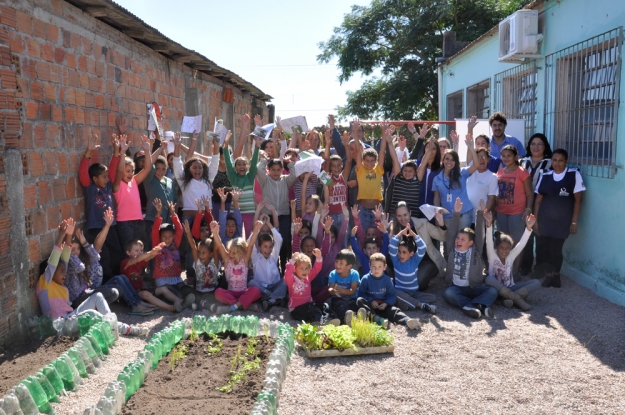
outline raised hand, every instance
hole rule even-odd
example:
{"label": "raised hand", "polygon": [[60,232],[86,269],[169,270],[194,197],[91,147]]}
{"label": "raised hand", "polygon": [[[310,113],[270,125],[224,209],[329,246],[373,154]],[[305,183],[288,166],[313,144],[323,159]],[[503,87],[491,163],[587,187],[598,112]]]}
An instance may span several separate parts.
{"label": "raised hand", "polygon": [[474,148],[474,143],[473,136],[471,133],[467,133],[465,137],[465,142],[468,148]]}
{"label": "raised hand", "polygon": [[536,222],[536,219],[534,215],[533,214],[529,214],[526,219],[526,226],[528,230],[532,230],[533,227]]}
{"label": "raised hand", "polygon": [[329,128],[333,130],[335,127],[335,121],[334,116],[333,114],[329,114],[328,117]]}
{"label": "raised hand", "polygon": [[126,135],[123,135],[119,136],[119,143],[120,153],[123,155],[128,150],[129,146]]}
{"label": "raised hand", "polygon": [[478,210],[480,211],[484,211],[486,207],[486,205],[483,199],[480,199],[479,203],[478,204]]}
{"label": "raised hand", "polygon": [[203,203],[201,198],[197,198],[195,201],[198,212],[200,215],[204,213],[204,208]]}
{"label": "raised hand", "polygon": [[473,115],[475,116],[470,117],[468,124],[468,133],[471,134],[473,133],[473,130],[475,126],[479,123],[477,120],[477,116]]}
{"label": "raised hand", "polygon": [[384,212],[381,206],[381,204],[378,204],[373,212],[374,214],[375,219],[379,221],[384,214]]}
{"label": "raised hand", "polygon": [[[229,129],[224,140],[223,147],[227,147],[229,143],[229,141],[232,136],[232,131],[230,130]],[[218,141],[219,140],[215,141],[218,142]]]}
{"label": "raised hand", "polygon": [[350,134],[348,131],[344,131],[342,135],[341,140],[342,142],[345,147],[348,147],[350,140],[351,139]]}
{"label": "raised hand", "polygon": [[205,195],[201,197],[201,199],[202,203],[205,209],[206,210],[210,209],[210,197],[209,197]]}
{"label": "raised hand", "polygon": [[425,122],[419,131],[419,138],[420,138],[424,139],[428,133],[429,132],[430,132],[432,128],[430,124],[426,123]]}
{"label": "raised hand", "polygon": [[259,220],[254,223],[254,232],[259,232],[262,228],[264,224],[264,222]]}
{"label": "raised hand", "polygon": [[359,131],[360,127],[359,117],[354,117],[352,122],[351,124],[351,128],[352,134]]}
{"label": "raised hand", "polygon": [[217,189],[218,196],[220,197],[221,201],[225,203],[225,202],[227,199],[227,193],[225,192],[225,188],[222,187]]}
{"label": "raised hand", "polygon": [[242,121],[243,127],[247,127],[247,129],[249,129],[249,125],[251,120],[250,116],[248,114],[244,114],[242,118]]}
{"label": "raised hand", "polygon": [[328,234],[330,234],[330,231],[334,221],[331,216],[326,216],[325,220],[323,224],[324,231]]}
{"label": "raised hand", "polygon": [[296,208],[296,200],[291,200],[290,203],[291,210],[295,210]]}
{"label": "raised hand", "polygon": [[243,192],[241,189],[234,187],[232,191],[230,193],[232,196],[233,201],[234,201],[238,202]]}
{"label": "raised hand", "polygon": [[128,128],[125,117],[121,116],[116,118],[116,125],[118,129],[120,134],[123,135],[127,134]]}
{"label": "raised hand", "polygon": [[454,208],[454,212],[456,213],[460,213],[462,210],[463,204],[460,198],[458,196],[455,201]]}
{"label": "raised hand", "polygon": [[112,226],[113,223],[115,218],[114,217],[113,211],[111,207],[108,207],[108,208],[104,213],[103,217],[105,222],[108,226]]}
{"label": "raised hand", "polygon": [[99,138],[97,134],[92,135],[88,136],[86,142],[87,152],[90,152],[97,149],[101,147],[99,144]]}
{"label": "raised hand", "polygon": [[260,221],[264,224],[268,223],[269,221],[269,216],[266,214],[262,214],[260,217]]}
{"label": "raised hand", "polygon": [[75,231],[76,238],[78,239],[80,244],[83,245],[87,244],[87,241],[84,235],[82,230],[80,228],[76,228]]}
{"label": "raised hand", "polygon": [[174,133],[173,141],[175,146],[179,147],[182,143],[182,137],[180,132],[175,132],[177,133]]}
{"label": "raised hand", "polygon": [[458,133],[454,130],[452,130],[449,135],[449,137],[454,145],[458,145],[459,141],[459,137]]}
{"label": "raised hand", "polygon": [[322,253],[320,249],[316,248],[315,247],[312,251],[313,255],[319,260],[323,259],[322,258]]}
{"label": "raised hand", "polygon": [[151,143],[147,136],[143,135],[141,137],[141,145],[142,147],[145,152],[146,157],[150,157],[151,151]]}
{"label": "raised hand", "polygon": [[265,208],[271,211],[272,212],[276,211],[276,209],[271,203],[267,202],[265,204]]}
{"label": "raised hand", "polygon": [[302,228],[302,219],[298,217],[293,221],[294,233],[295,234],[299,234]]}
{"label": "raised hand", "polygon": [[75,229],[76,223],[74,219],[70,217],[66,221],[66,234],[69,235],[73,235]]}
{"label": "raised hand", "polygon": [[168,201],[168,206],[170,214],[170,215],[174,215],[176,214],[176,210],[177,206],[176,203],[173,203]]}
{"label": "raised hand", "polygon": [[191,228],[187,219],[185,219],[183,225],[184,230],[187,235],[192,235]]}
{"label": "raised hand", "polygon": [[153,204],[156,210],[156,216],[159,217],[161,216],[162,212],[162,203],[160,199],[161,198],[155,198],[153,202]]}
{"label": "raised hand", "polygon": [[490,227],[493,221],[493,216],[492,212],[486,209],[487,210],[484,210],[483,216],[487,227]]}
{"label": "raised hand", "polygon": [[355,204],[352,208],[352,215],[354,218],[358,218],[359,216],[360,211],[357,204]]}
{"label": "raised hand", "polygon": [[254,118],[254,122],[256,126],[262,126],[262,118],[258,113]]}
{"label": "raised hand", "polygon": [[220,229],[218,222],[214,221],[213,220],[210,224],[210,228],[213,235],[219,235],[219,227]]}
{"label": "raised hand", "polygon": [[281,123],[281,118],[280,116],[276,116],[275,119],[276,127],[277,127],[281,130],[283,130]]}
{"label": "raised hand", "polygon": [[435,217],[438,225],[440,226],[438,227],[444,226],[444,217],[441,209],[438,209],[435,213]]}
{"label": "raised hand", "polygon": [[376,224],[377,229],[381,232],[384,233],[388,232],[387,231],[387,229],[385,225],[385,222],[381,221],[377,221]]}
{"label": "raised hand", "polygon": [[351,233],[351,237],[355,237],[357,235],[358,227],[359,226],[354,226],[352,229]]}
{"label": "raised hand", "polygon": [[416,125],[412,122],[410,122],[407,124],[407,128],[410,133],[415,134],[417,133],[415,126]]}

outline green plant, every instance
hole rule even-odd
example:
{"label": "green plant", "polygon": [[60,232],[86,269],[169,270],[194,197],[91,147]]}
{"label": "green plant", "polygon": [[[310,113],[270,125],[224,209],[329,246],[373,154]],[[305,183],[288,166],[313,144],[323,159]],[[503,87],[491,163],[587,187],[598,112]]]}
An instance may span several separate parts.
{"label": "green plant", "polygon": [[392,334],[380,326],[366,318],[360,318],[356,316],[352,321],[351,330],[357,343],[363,347],[375,347],[388,346],[392,345],[394,338]]}
{"label": "green plant", "polygon": [[297,342],[306,347],[310,350],[322,349],[324,342],[324,338],[323,333],[319,332],[318,328],[308,323],[303,323],[298,326],[295,331],[295,338]]}
{"label": "green plant", "polygon": [[268,343],[269,340],[270,328],[269,323],[264,323],[262,327],[265,338]]}
{"label": "green plant", "polygon": [[178,344],[174,349],[173,349],[170,356],[170,360],[171,370],[173,371],[176,365],[187,355],[188,351],[188,350],[187,346]]}
{"label": "green plant", "polygon": [[206,350],[207,353],[211,355],[214,354],[218,353],[222,350],[223,346],[223,344],[220,338],[219,338],[214,334],[210,334],[211,339],[208,344]]}
{"label": "green plant", "polygon": [[189,341],[192,343],[194,343],[199,337],[199,336],[195,328],[193,326],[189,337]]}
{"label": "green plant", "polygon": [[[229,379],[226,385],[218,388],[219,391],[231,394],[233,386],[247,379],[247,373],[255,370],[259,370],[261,361],[257,355],[252,361],[248,361],[247,357],[241,355],[241,346],[239,345],[236,355],[232,358],[231,365],[231,369],[229,373]],[[248,345],[248,352],[249,352],[250,348]],[[255,352],[252,346],[252,350]],[[249,353],[245,353],[249,355]]]}
{"label": "green plant", "polygon": [[354,343],[355,337],[350,327],[345,325],[339,326],[328,325],[323,327],[322,329],[330,343],[330,347],[334,349],[343,350],[353,348],[355,348]]}
{"label": "green plant", "polygon": [[247,348],[246,355],[255,355],[256,353],[255,347],[258,343],[258,340],[254,338],[250,338],[248,344]]}

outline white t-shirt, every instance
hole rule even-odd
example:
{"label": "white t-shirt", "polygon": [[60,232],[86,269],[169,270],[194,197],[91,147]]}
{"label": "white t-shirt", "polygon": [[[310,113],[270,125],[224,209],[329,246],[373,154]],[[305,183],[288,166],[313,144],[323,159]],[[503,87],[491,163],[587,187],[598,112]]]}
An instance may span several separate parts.
{"label": "white t-shirt", "polygon": [[[467,180],[466,184],[467,188],[467,195],[473,206],[477,209],[477,208],[481,199],[486,203],[489,196],[497,196],[499,191],[498,184],[498,180],[496,174],[488,170],[482,173],[481,173],[476,170]],[[475,223],[475,215],[476,210],[474,210],[473,216],[473,220]]]}
{"label": "white t-shirt", "polygon": [[[398,161],[401,164],[405,161],[409,160],[410,158],[410,153],[408,149],[406,148],[403,149],[405,150],[401,150],[398,146],[395,150],[397,155]],[[405,156],[405,160],[404,160],[404,156]]]}

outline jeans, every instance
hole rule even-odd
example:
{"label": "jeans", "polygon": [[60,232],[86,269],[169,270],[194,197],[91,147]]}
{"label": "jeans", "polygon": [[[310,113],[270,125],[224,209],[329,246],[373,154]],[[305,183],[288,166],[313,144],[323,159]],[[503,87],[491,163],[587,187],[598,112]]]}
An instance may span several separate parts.
{"label": "jeans", "polygon": [[401,290],[397,290],[397,298],[396,303],[397,307],[403,311],[412,310],[418,309],[420,303],[426,303],[430,304],[436,302],[437,298],[434,294],[426,293],[418,291],[410,292],[403,291]]}
{"label": "jeans", "polygon": [[261,300],[268,300],[270,299],[275,300],[281,300],[286,297],[288,290],[286,283],[281,278],[278,282],[269,285],[265,287],[258,283],[253,279],[248,283],[248,287],[256,287],[260,290],[261,294]]}
{"label": "jeans", "polygon": [[355,298],[350,298],[346,299],[337,297],[333,297],[331,300],[331,310],[335,313],[342,323],[344,323],[344,318],[347,311],[350,310],[356,312],[358,309],[357,302]]}
{"label": "jeans", "polygon": [[446,289],[443,295],[444,299],[451,305],[462,309],[463,307],[467,306],[472,307],[477,304],[481,304],[485,306],[489,307],[494,303],[498,296],[498,292],[494,287],[483,285],[479,285],[474,287],[466,286],[464,287],[453,285]]}
{"label": "jeans", "polygon": [[[361,207],[360,210],[359,217],[363,231],[366,232],[367,229],[371,227],[376,227],[375,215],[374,214],[374,209],[366,209]],[[349,230],[347,233],[350,234]]]}
{"label": "jeans", "polygon": [[142,220],[132,220],[128,221],[118,221],[116,227],[117,225],[117,231],[119,242],[121,248],[124,253],[127,251],[126,244],[132,241],[136,240],[140,240],[145,243],[147,239],[145,231],[145,226]]}
{"label": "jeans", "polygon": [[290,213],[289,215],[281,215],[278,217],[279,223],[278,229],[283,239],[283,241],[279,255],[280,259],[280,265],[282,270],[285,270],[286,263],[291,259],[292,251],[291,219]]}
{"label": "jeans", "polygon": [[497,215],[497,226],[498,230],[512,237],[515,244],[520,240],[525,230],[526,226],[523,220],[523,214],[513,215],[507,215],[499,213]]}
{"label": "jeans", "polygon": [[[526,289],[529,294],[537,290],[541,287],[540,281],[535,279],[531,280],[517,283],[510,287],[509,287],[512,291],[516,291],[522,288]],[[505,286],[501,282],[492,276],[487,276],[485,282],[486,284],[495,288],[498,292]]]}
{"label": "jeans", "polygon": [[130,308],[134,308],[140,304],[141,300],[138,294],[131,284],[127,277],[124,275],[117,275],[107,282],[105,285],[116,286],[120,288],[122,292],[123,297]]}
{"label": "jeans", "polygon": [[417,271],[417,275],[419,288],[419,291],[424,291],[429,285],[430,281],[434,278],[439,275],[439,270],[437,266],[427,255],[423,259],[419,264]]}

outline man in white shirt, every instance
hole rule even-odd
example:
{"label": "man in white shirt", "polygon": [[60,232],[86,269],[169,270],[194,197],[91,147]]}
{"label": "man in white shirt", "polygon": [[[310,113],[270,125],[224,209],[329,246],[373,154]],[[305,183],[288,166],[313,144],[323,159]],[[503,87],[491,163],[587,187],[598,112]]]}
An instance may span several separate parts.
{"label": "man in white shirt", "polygon": [[[497,176],[488,169],[488,163],[490,159],[489,149],[481,148],[477,152],[479,164],[476,171],[468,178],[466,183],[467,189],[467,195],[473,206],[478,206],[481,199],[485,201],[487,210],[491,211],[495,208],[495,204],[498,193],[498,181]],[[475,215],[472,222],[475,223]]]}

